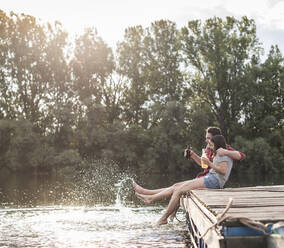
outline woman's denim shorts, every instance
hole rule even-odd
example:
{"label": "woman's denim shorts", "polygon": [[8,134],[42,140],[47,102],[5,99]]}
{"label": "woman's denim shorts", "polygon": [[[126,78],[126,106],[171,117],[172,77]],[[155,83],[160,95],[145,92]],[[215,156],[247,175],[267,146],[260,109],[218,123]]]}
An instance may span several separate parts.
{"label": "woman's denim shorts", "polygon": [[207,174],[204,178],[204,183],[206,187],[206,188],[213,189],[220,189],[220,185],[218,180],[215,176],[211,174]]}

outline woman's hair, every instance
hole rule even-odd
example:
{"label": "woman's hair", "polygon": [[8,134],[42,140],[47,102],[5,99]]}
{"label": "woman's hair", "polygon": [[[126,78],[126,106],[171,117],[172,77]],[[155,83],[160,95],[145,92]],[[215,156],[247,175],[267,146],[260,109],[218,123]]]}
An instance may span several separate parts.
{"label": "woman's hair", "polygon": [[210,133],[211,134],[213,135],[211,136],[220,135],[221,135],[221,131],[220,128],[216,127],[208,127],[206,130],[206,132]]}
{"label": "woman's hair", "polygon": [[216,135],[211,138],[211,142],[215,143],[214,144],[214,152],[216,155],[216,151],[220,148],[222,148],[226,149],[226,143],[225,139],[223,135]]}

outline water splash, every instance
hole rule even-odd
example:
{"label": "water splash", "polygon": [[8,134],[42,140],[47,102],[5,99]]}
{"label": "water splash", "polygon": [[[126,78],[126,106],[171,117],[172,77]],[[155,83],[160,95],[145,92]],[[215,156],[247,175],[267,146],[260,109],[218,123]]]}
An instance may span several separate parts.
{"label": "water splash", "polygon": [[84,160],[78,169],[71,171],[68,177],[63,173],[57,176],[43,177],[34,177],[21,175],[21,180],[14,176],[13,180],[7,181],[5,190],[0,189],[0,202],[2,206],[22,206],[31,207],[40,205],[73,206],[78,206],[91,207],[96,205],[113,206],[120,207],[133,204],[136,200],[132,186],[133,174],[128,170],[122,170],[118,164],[110,160],[96,160]]}
{"label": "water splash", "polygon": [[115,206],[118,208],[122,208],[120,207],[126,206],[125,200],[126,196],[126,194],[124,194],[129,192],[124,192],[129,189],[129,185],[132,185],[132,182],[135,180],[131,177],[126,175],[126,176],[118,181],[119,182],[113,185],[116,187],[116,195]]}
{"label": "water splash", "polygon": [[72,198],[76,201],[80,203],[80,205],[88,205],[104,204],[111,205],[113,204],[117,207],[121,207],[127,203],[125,202],[133,196],[132,186],[133,177],[129,172],[123,171],[119,168],[118,164],[113,161],[104,159],[105,160],[99,160],[85,161],[83,168],[78,171],[74,181],[74,189]]}

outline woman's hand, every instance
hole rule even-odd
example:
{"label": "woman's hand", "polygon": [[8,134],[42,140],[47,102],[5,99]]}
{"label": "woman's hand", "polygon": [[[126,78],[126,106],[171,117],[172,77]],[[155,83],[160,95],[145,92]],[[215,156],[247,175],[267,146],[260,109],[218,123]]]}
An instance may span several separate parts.
{"label": "woman's hand", "polygon": [[209,167],[211,163],[208,158],[204,157],[201,157],[201,162],[207,164]]}

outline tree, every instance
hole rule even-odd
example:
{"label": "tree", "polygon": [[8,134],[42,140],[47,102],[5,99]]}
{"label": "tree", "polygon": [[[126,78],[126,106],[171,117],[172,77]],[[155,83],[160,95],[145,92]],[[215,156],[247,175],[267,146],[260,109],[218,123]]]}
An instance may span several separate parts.
{"label": "tree", "polygon": [[165,108],[163,108],[161,115],[161,119],[158,124],[152,127],[148,131],[150,136],[152,140],[151,145],[151,151],[149,148],[148,152],[151,154],[149,157],[152,168],[157,166],[160,170],[173,172],[180,168],[184,159],[182,153],[186,146],[186,132],[187,128],[186,126],[185,119],[186,111],[183,105],[177,102],[172,101],[167,103]]}
{"label": "tree", "polygon": [[11,68],[9,65],[9,52],[11,40],[10,34],[14,31],[14,25],[10,17],[7,16],[4,12],[0,10],[0,118],[14,118],[16,114],[16,111],[14,103],[14,91],[12,85],[9,81],[11,81],[11,75],[10,77]]}
{"label": "tree", "polygon": [[38,24],[34,17],[22,14],[18,15],[12,13],[11,18],[14,22],[11,24],[14,28],[12,32],[9,34],[10,38],[8,62],[9,64],[9,75],[6,79],[10,81],[10,85],[15,92],[13,93],[14,98],[12,104],[14,107],[18,118],[23,117],[31,121],[40,133],[40,126],[41,122],[44,117],[41,110],[45,107],[45,98],[47,91],[47,85],[49,77],[47,73],[48,69],[47,68],[45,52],[46,52],[46,35],[42,26]]}
{"label": "tree", "polygon": [[252,81],[254,92],[250,96],[247,104],[244,109],[245,118],[245,122],[247,130],[251,130],[250,134],[254,136],[265,135],[265,133],[270,133],[274,130],[283,128],[283,120],[284,116],[283,111],[284,102],[283,98],[284,92],[284,59],[277,46],[272,46],[267,58],[264,63],[256,67],[253,74],[254,78]]}
{"label": "tree", "polygon": [[251,94],[252,90],[249,78],[250,69],[254,64],[258,62],[260,49],[258,41],[256,37],[256,28],[253,20],[243,17],[240,21],[228,16],[224,22],[221,18],[214,17],[205,21],[203,27],[200,21],[190,21],[187,27],[182,28],[182,48],[186,57],[186,61],[190,66],[190,71],[193,75],[190,85],[194,98],[209,105],[224,135],[229,139],[233,130],[241,117],[242,110],[247,103],[247,94]]}
{"label": "tree", "polygon": [[75,48],[74,55],[70,64],[72,71],[72,77],[73,89],[78,97],[80,104],[85,108],[89,109],[95,104],[101,104],[102,98],[102,89],[107,77],[110,75],[114,68],[113,55],[111,50],[103,41],[97,34],[97,32],[93,29],[86,29],[84,34],[76,39],[76,44]]}
{"label": "tree", "polygon": [[45,32],[47,37],[46,52],[46,60],[49,78],[45,104],[46,105],[44,110],[45,120],[42,124],[47,135],[52,136],[50,143],[58,150],[69,149],[72,145],[73,130],[75,127],[76,121],[74,101],[76,97],[72,90],[70,65],[68,63],[68,58],[65,51],[68,47],[68,34],[62,29],[62,25],[56,21],[54,25],[48,24]]}
{"label": "tree", "polygon": [[145,33],[144,29],[140,25],[135,27],[126,28],[124,36],[124,41],[119,43],[117,48],[118,58],[118,74],[125,76],[128,80],[128,85],[124,90],[123,99],[124,97],[123,103],[124,119],[128,125],[135,124],[142,124],[140,123],[145,113],[145,104],[148,99],[148,88],[146,83],[145,70],[145,62],[146,64],[144,40]]}
{"label": "tree", "polygon": [[123,89],[125,88],[125,84],[126,84],[125,80],[114,72],[107,78],[102,90],[102,103],[105,107],[105,109],[107,117],[107,122],[111,125],[113,124],[115,120],[120,120],[122,112],[123,96]]}
{"label": "tree", "polygon": [[77,129],[75,134],[77,146],[81,155],[93,155],[94,150],[101,149],[101,144],[104,140],[97,140],[97,134],[102,138],[102,134],[97,132],[102,129],[106,121],[103,103],[103,97],[106,81],[111,74],[114,68],[114,64],[112,51],[97,34],[96,30],[90,28],[85,30],[84,34],[76,38],[76,44],[73,58],[70,63],[71,71],[72,89],[75,95],[74,99],[76,118],[77,116],[76,127]]}
{"label": "tree", "polygon": [[183,85],[183,76],[180,70],[181,57],[180,50],[180,43],[178,37],[178,31],[174,22],[163,20],[152,23],[150,27],[146,29],[146,34],[144,39],[146,59],[145,70],[147,77],[147,82],[149,89],[150,99],[153,101],[166,104],[167,102],[174,101],[179,101],[182,99]]}

